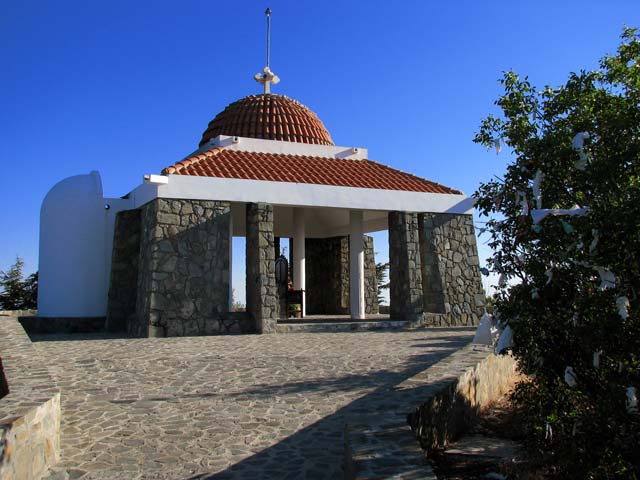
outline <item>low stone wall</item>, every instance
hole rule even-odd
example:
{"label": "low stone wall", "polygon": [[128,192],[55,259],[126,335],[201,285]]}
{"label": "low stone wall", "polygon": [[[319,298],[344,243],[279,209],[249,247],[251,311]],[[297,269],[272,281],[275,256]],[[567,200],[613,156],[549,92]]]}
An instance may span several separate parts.
{"label": "low stone wall", "polygon": [[390,478],[438,480],[426,458],[434,447],[441,447],[461,434],[476,418],[478,414],[510,389],[518,379],[515,360],[509,356],[495,356],[490,348],[484,345],[470,344],[427,369],[407,379],[393,388],[393,395],[375,409],[348,418],[345,430],[346,479]]}
{"label": "low stone wall", "polygon": [[38,362],[38,356],[27,335],[15,316],[4,315],[0,317],[0,353],[4,375],[10,393],[0,399],[0,480],[24,480],[39,479],[46,473],[48,468],[58,462],[60,454],[60,423],[61,417],[60,394],[46,366]]}
{"label": "low stone wall", "polygon": [[490,354],[473,367],[465,370],[459,377],[443,382],[435,392],[407,415],[407,421],[424,451],[429,455],[434,449],[446,446],[449,441],[457,438],[477,420],[480,413],[488,408],[499,398],[513,388],[518,378],[516,363],[512,356]]}

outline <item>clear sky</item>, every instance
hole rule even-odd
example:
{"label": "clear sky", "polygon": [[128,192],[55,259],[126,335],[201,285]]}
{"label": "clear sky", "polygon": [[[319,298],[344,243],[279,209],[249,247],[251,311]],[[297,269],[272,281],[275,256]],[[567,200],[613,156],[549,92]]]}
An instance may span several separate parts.
{"label": "clear sky", "polygon": [[[6,269],[18,254],[26,260],[26,272],[37,270],[39,207],[48,190],[62,178],[95,170],[101,172],[106,196],[122,196],[141,182],[143,174],[156,173],[195,149],[208,122],[230,102],[261,90],[252,78],[265,64],[265,7],[272,8],[272,68],[283,81],[272,90],[303,102],[318,114],[338,145],[367,147],[372,159],[473,194],[479,182],[502,172],[509,155],[492,153],[471,142],[482,118],[496,109],[492,104],[500,92],[497,81],[504,70],[513,69],[539,85],[561,83],[570,71],[596,67],[598,58],[614,51],[623,25],[640,26],[639,0],[579,1],[459,1],[455,2],[405,1],[228,1],[54,1],[4,0],[0,22],[0,223],[0,269]],[[381,236],[375,248],[384,258],[387,249]],[[481,245],[481,259],[490,253]]]}

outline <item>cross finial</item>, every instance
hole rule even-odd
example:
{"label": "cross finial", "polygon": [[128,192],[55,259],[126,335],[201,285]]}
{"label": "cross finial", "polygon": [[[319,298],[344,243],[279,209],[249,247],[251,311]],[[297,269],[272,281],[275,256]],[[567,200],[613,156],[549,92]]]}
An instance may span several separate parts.
{"label": "cross finial", "polygon": [[262,84],[264,88],[264,93],[266,94],[270,93],[270,84],[278,84],[280,80],[278,76],[273,73],[270,69],[270,23],[271,11],[268,7],[265,12],[267,23],[266,65],[264,68],[262,73],[258,73],[253,77],[257,82]]}

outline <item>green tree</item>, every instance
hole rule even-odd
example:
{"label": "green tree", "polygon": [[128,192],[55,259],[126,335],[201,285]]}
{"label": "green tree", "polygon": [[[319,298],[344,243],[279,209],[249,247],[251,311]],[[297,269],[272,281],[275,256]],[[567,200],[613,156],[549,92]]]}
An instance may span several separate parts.
{"label": "green tree", "polygon": [[23,279],[23,273],[24,261],[18,256],[15,263],[10,267],[8,271],[0,271],[0,286],[3,290],[0,294],[0,309],[7,310],[20,310],[33,309],[37,308],[37,299],[38,277],[37,273],[30,275],[27,279]]}
{"label": "green tree", "polygon": [[388,261],[385,263],[376,263],[375,268],[376,272],[377,294],[377,299],[378,305],[383,304],[385,299],[383,293],[384,290],[389,288],[389,282],[384,281],[387,279],[389,265]]}
{"label": "green tree", "polygon": [[492,314],[494,313],[495,298],[491,295],[485,295],[484,306],[487,313]]}
{"label": "green tree", "polygon": [[485,118],[474,141],[492,148],[506,147],[513,159],[502,178],[482,183],[476,193],[478,211],[489,217],[487,228],[495,255],[489,261],[490,268],[501,276],[494,304],[499,320],[513,330],[513,351],[529,380],[518,385],[513,398],[523,409],[530,450],[551,464],[560,478],[638,478],[640,474],[640,421],[634,392],[640,392],[640,167],[640,39],[635,29],[625,29],[616,54],[603,58],[597,70],[572,73],[564,85],[538,90],[514,72],[507,72],[501,81],[505,92],[496,102],[502,114]]}

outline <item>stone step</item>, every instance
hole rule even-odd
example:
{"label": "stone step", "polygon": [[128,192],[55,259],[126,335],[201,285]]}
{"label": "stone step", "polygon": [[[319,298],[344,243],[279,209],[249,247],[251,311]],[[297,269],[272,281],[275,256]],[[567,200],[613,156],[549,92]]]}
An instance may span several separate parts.
{"label": "stone step", "polygon": [[350,418],[349,423],[345,425],[345,478],[350,480],[381,479],[410,480],[408,479],[437,480],[432,468],[406,422],[405,416],[387,415],[377,412],[368,416],[361,416],[357,418]]}
{"label": "stone step", "polygon": [[409,322],[405,321],[354,321],[352,322],[338,321],[333,322],[329,321],[304,323],[278,323],[276,330],[279,333],[307,333],[330,332],[367,331],[374,330],[403,329],[408,327]]}

